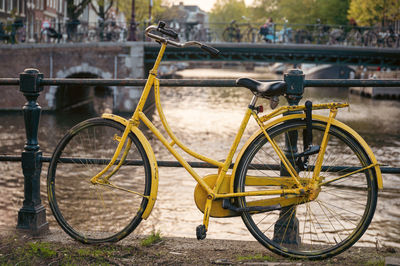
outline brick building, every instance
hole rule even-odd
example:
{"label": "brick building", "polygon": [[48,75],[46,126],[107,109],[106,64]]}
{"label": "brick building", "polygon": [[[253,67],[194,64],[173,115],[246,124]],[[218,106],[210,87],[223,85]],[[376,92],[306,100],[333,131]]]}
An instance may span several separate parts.
{"label": "brick building", "polygon": [[43,24],[46,20],[52,27],[57,29],[57,25],[65,22],[66,12],[66,0],[0,0],[0,23],[2,23],[4,31],[10,35],[13,30],[15,31],[19,30],[17,33],[17,41],[23,41],[19,35],[24,34],[25,36],[24,41],[32,41],[37,40],[40,36]]}
{"label": "brick building", "polygon": [[0,22],[4,23],[3,24],[3,25],[12,24],[12,22],[16,19],[25,19],[26,15],[26,1],[24,0],[0,0]]}

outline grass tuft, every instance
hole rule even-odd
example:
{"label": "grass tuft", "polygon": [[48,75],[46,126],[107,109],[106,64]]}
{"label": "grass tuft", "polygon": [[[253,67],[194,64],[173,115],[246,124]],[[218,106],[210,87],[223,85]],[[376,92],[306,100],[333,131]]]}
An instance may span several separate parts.
{"label": "grass tuft", "polygon": [[152,232],[152,234],[146,238],[141,241],[141,246],[145,247],[153,245],[162,241],[162,239],[161,235],[159,231],[155,232]]}

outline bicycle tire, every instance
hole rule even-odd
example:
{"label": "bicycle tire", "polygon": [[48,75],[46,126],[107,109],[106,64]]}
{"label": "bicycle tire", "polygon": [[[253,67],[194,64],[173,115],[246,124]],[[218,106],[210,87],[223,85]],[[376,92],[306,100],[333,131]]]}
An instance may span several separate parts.
{"label": "bicycle tire", "polygon": [[385,47],[392,48],[396,48],[397,46],[397,38],[394,36],[387,36],[384,40]]}
{"label": "bicycle tire", "polygon": [[223,41],[228,42],[233,42],[233,33],[234,29],[232,27],[228,27],[223,31],[222,36]]}
{"label": "bicycle tire", "polygon": [[[339,254],[356,243],[366,230],[373,217],[377,201],[377,180],[374,168],[370,168],[322,187],[316,200],[285,207],[279,210],[258,213],[242,212],[242,219],[251,234],[263,245],[275,253],[286,257],[316,259],[324,259]],[[371,165],[370,159],[360,143],[349,133],[338,127],[331,125],[329,132],[329,140],[321,172],[325,182],[343,173],[347,167]],[[235,188],[237,192],[261,189],[260,187],[246,186],[246,175],[253,176],[259,174],[277,177],[281,176],[280,167],[275,170],[267,168],[261,170],[254,164],[280,164],[280,161],[265,137],[262,133],[249,145],[239,163],[235,178]],[[294,159],[295,147],[301,146],[303,130],[305,129],[305,121],[294,119],[268,129],[268,133],[282,150],[286,144],[293,148],[286,149],[288,159]],[[319,121],[313,121],[312,126],[314,144],[320,144],[327,123]],[[236,202],[241,208],[245,208],[252,197],[240,197]],[[305,180],[312,178],[312,171],[300,171],[299,176]],[[289,134],[299,135],[297,145],[290,138],[284,139]],[[333,172],[325,171],[344,164],[346,167]],[[317,155],[312,155],[309,160],[311,169]],[[271,188],[279,189],[275,186]]]}
{"label": "bicycle tire", "polygon": [[371,31],[366,31],[363,36],[364,38],[364,46],[373,47],[378,47],[378,40],[379,40],[378,36],[375,32]]}
{"label": "bicycle tire", "polygon": [[362,44],[362,37],[361,33],[357,30],[351,30],[346,38],[348,43],[353,46],[361,46]]}
{"label": "bicycle tire", "polygon": [[247,37],[246,41],[252,43],[258,43],[259,41],[259,30],[256,28],[249,28],[245,36]]}
{"label": "bicycle tire", "polygon": [[143,213],[148,203],[146,196],[150,195],[151,185],[151,172],[149,160],[142,145],[136,136],[131,132],[128,136],[132,143],[126,161],[116,173],[110,178],[110,182],[119,188],[126,189],[142,194],[142,196],[109,186],[91,183],[90,179],[108,164],[118,144],[117,136],[121,137],[124,130],[124,125],[111,120],[100,118],[94,118],[82,122],[71,129],[61,140],[54,151],[49,167],[47,181],[49,204],[53,214],[61,228],[73,238],[83,243],[116,242],[130,234],[141,222]]}

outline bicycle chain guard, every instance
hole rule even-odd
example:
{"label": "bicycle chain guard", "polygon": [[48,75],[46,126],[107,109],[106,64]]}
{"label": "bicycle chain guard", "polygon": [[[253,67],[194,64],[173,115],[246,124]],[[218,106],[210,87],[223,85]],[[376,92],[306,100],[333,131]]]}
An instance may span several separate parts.
{"label": "bicycle chain guard", "polygon": [[[223,199],[218,199],[213,201],[210,213],[210,217],[214,217],[218,218],[239,216],[240,214],[224,208],[222,207]],[[207,198],[207,192],[198,184],[197,184],[194,191],[194,197],[196,205],[201,212],[204,213],[204,209],[206,204]],[[230,175],[227,175],[224,180],[220,188],[220,193],[229,193]],[[211,187],[215,185],[218,174],[212,174],[204,177],[203,176],[203,180]]]}

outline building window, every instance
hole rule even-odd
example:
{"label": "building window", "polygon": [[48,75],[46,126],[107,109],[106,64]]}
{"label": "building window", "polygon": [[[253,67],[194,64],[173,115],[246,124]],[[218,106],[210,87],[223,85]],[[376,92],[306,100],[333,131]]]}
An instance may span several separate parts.
{"label": "building window", "polygon": [[64,12],[64,1],[63,0],[59,0],[59,12],[62,13]]}
{"label": "building window", "polygon": [[11,13],[11,12],[13,8],[13,0],[7,0],[7,12]]}
{"label": "building window", "polygon": [[5,0],[0,0],[0,11],[5,11]]}
{"label": "building window", "polygon": [[36,8],[40,10],[43,10],[44,8],[44,4],[43,0],[37,0],[37,3]]}

